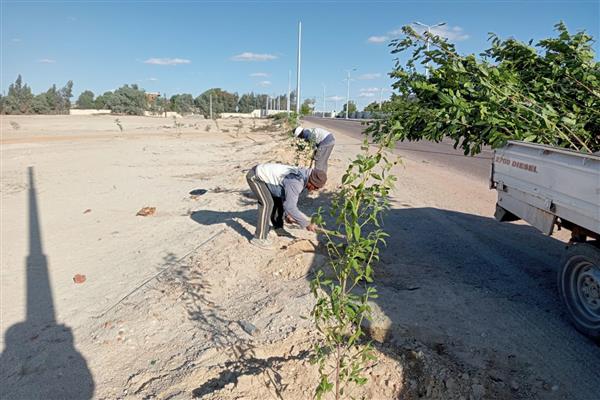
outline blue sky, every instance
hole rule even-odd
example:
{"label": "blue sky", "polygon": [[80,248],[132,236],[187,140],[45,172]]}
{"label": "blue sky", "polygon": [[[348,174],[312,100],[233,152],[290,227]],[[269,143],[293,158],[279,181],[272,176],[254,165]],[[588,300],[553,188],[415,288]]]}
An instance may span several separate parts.
{"label": "blue sky", "polygon": [[584,30],[599,39],[600,2],[583,0],[561,1],[373,1],[369,2],[343,1],[317,2],[269,1],[9,1],[1,0],[1,87],[4,92],[20,73],[36,94],[55,83],[61,87],[68,79],[73,79],[75,95],[88,88],[98,95],[127,83],[136,83],[147,90],[170,94],[188,92],[196,96],[208,88],[216,87],[239,92],[283,93],[287,91],[288,70],[292,70],[292,87],[295,82],[297,20],[303,23],[302,97],[316,97],[320,104],[325,84],[329,108],[333,108],[332,96],[346,97],[345,69],[356,67],[351,84],[351,98],[358,100],[360,107],[380,97],[379,88],[388,88],[391,82],[386,74],[393,68],[394,60],[386,43],[400,27],[416,20],[430,25],[444,20],[447,24],[440,33],[449,36],[461,52],[479,52],[487,46],[488,31],[504,37],[511,36],[522,40],[539,39],[553,35],[553,25],[562,19],[572,31]]}

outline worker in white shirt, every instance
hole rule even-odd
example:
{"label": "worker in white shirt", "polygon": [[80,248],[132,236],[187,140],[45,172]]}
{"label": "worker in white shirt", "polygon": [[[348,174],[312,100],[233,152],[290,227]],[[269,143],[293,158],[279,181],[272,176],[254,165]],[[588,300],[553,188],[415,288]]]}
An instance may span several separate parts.
{"label": "worker in white shirt", "polygon": [[[273,163],[258,164],[249,171],[246,177],[250,187],[258,199],[258,218],[255,236],[250,242],[254,245],[261,248],[270,248],[271,244],[268,238],[270,218],[275,229],[283,228],[284,214],[288,221],[292,221],[307,230],[315,232],[317,228],[306,215],[299,210],[297,205],[300,194],[305,188],[309,191],[317,190],[323,187],[326,182],[327,177],[324,171]],[[278,201],[282,210],[277,209],[275,201]]]}

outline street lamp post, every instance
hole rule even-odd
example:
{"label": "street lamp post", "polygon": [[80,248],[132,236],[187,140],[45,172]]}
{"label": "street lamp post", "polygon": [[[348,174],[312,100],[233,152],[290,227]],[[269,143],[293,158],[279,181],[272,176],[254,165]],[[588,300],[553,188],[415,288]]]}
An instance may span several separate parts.
{"label": "street lamp post", "polygon": [[[442,26],[446,24],[446,22],[441,22],[437,24],[433,25],[427,25],[417,21],[415,21],[414,24],[417,25],[424,27],[427,29],[428,35],[426,38],[426,50],[429,51],[429,37],[431,33],[431,29],[433,28]],[[426,78],[430,77],[429,76],[429,73],[430,61],[427,62],[426,73]]]}
{"label": "street lamp post", "polygon": [[322,118],[325,118],[326,104],[326,87],[327,86],[323,85],[323,103]]}
{"label": "street lamp post", "polygon": [[350,85],[350,79],[351,81],[350,75],[351,71],[356,71],[357,68],[355,67],[350,70],[347,70],[347,97],[346,108],[345,119],[348,119],[349,105]]}
{"label": "street lamp post", "polygon": [[296,96],[296,112],[299,116],[300,112],[300,107],[301,91],[300,93],[301,67],[301,23],[299,20],[298,27],[298,34],[297,57],[297,73]]}

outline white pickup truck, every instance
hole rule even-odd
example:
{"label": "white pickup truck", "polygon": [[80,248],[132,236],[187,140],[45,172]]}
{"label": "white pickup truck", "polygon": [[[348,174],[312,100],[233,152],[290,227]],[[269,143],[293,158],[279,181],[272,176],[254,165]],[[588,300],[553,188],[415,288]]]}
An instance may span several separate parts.
{"label": "white pickup truck", "polygon": [[579,152],[543,145],[514,141],[509,141],[506,146],[495,151],[492,167],[491,188],[497,189],[498,197],[495,216],[498,221],[511,221],[522,219],[547,235],[551,235],[556,227],[571,230],[571,238],[558,272],[558,287],[560,295],[576,328],[583,333],[595,339],[600,339],[600,155]]}

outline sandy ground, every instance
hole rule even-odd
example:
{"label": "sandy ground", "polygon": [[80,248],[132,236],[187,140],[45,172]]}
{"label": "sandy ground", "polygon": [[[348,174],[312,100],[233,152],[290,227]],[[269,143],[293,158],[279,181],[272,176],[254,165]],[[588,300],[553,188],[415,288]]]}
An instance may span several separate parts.
{"label": "sandy ground", "polygon": [[[168,119],[119,116],[122,132],[112,116],[2,117],[1,249],[2,392],[9,398],[148,398],[203,398],[214,399],[263,398],[308,399],[318,379],[315,367],[309,363],[309,351],[316,338],[307,317],[313,304],[309,288],[310,275],[325,260],[314,234],[290,229],[294,238],[273,237],[278,247],[272,251],[259,251],[248,244],[255,219],[255,202],[249,194],[243,172],[258,162],[274,161],[291,162],[293,155],[282,133],[262,121]],[[561,254],[561,241],[540,237],[523,224],[500,225],[491,219],[496,195],[468,177],[418,159],[406,158],[396,172],[400,177],[386,225],[394,240],[383,254],[377,281],[382,300],[374,305],[378,313],[370,328],[378,344],[379,360],[369,369],[370,382],[350,394],[375,399],[402,398],[567,398],[594,399],[600,385],[598,348],[569,328],[560,315],[543,269],[528,269],[525,264],[549,265]],[[325,190],[302,200],[301,207],[308,213],[327,203],[347,161],[359,150],[359,140],[340,134],[331,160],[330,179]],[[501,270],[517,256],[525,258],[517,272]],[[156,214],[147,217],[135,216],[142,207],[156,207]],[[85,275],[85,283],[74,283],[75,274]],[[537,287],[534,297],[522,294]],[[525,240],[528,250],[518,250]]]}

